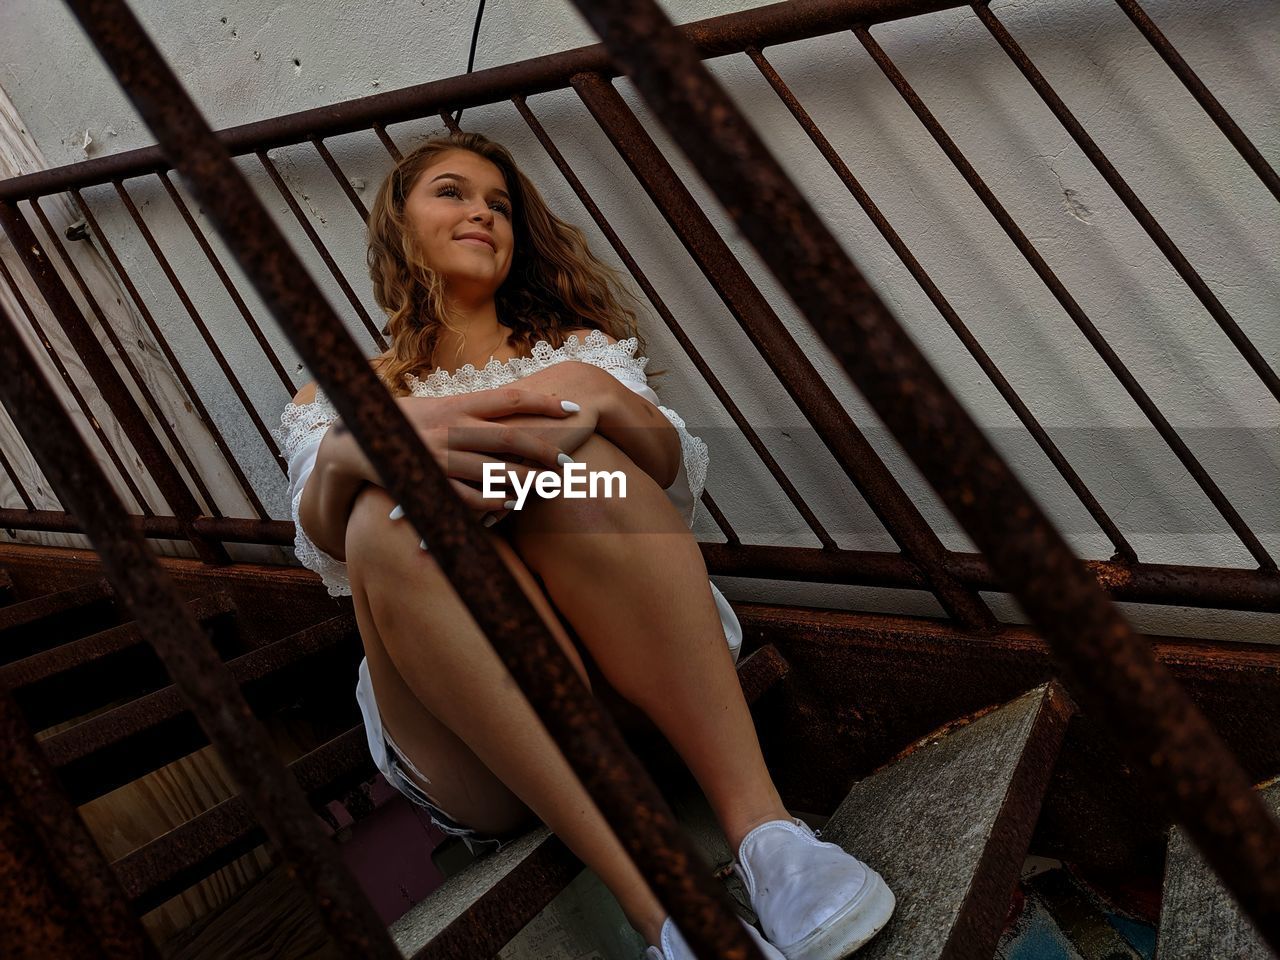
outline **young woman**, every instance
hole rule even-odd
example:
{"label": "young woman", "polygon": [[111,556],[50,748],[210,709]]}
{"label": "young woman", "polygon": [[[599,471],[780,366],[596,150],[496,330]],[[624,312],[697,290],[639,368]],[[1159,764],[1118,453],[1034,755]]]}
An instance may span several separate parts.
{"label": "young woman", "polygon": [[[888,921],[895,899],[879,875],[787,814],[766,768],[734,668],[742,636],[737,617],[708,575],[690,528],[707,471],[707,447],[648,385],[640,337],[617,275],[592,255],[581,232],[553,215],[506,149],[476,133],[429,139],[401,160],[382,185],[370,212],[368,260],[376,299],[387,315],[391,348],[371,361],[458,493],[484,522],[494,546],[583,677],[590,682],[571,630],[610,686],[653,721],[690,767],[724,829],[769,944],[749,928],[768,958],[834,960],[859,947]],[[541,819],[610,887],[655,960],[675,960],[692,954],[432,558],[321,391],[310,383],[281,416],[300,562],[319,573],[332,595],[352,595],[366,654],[356,691],[374,760],[384,775],[449,833],[496,846]],[[531,497],[516,511],[513,499],[481,496],[485,463],[499,464],[525,478],[569,461],[626,475],[626,497]]]}

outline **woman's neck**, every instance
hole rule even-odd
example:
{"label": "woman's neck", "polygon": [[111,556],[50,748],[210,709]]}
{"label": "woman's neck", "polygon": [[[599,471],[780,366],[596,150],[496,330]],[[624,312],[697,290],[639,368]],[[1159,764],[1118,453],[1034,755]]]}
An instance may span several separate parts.
{"label": "woman's neck", "polygon": [[446,327],[441,328],[435,351],[434,359],[438,368],[453,372],[470,362],[477,369],[483,368],[489,359],[508,359],[510,354],[508,343],[511,330],[499,322],[494,301],[490,299],[485,302],[471,307],[454,303],[450,322],[460,333]]}

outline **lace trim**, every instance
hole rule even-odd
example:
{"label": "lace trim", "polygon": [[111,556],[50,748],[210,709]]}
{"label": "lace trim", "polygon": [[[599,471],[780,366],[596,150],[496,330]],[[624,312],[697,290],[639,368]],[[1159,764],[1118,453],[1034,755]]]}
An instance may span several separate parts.
{"label": "lace trim", "polygon": [[330,597],[352,596],[352,592],[346,563],[338,560],[317,547],[304,531],[299,514],[300,503],[305,487],[305,483],[294,496],[291,508],[295,531],[294,549],[296,557],[301,564],[319,575]]}
{"label": "lace trim", "polygon": [[327,429],[338,417],[336,409],[317,385],[316,398],[313,402],[301,405],[288,403],[281,415],[279,428],[270,431],[279,445],[283,458],[288,462],[306,442],[312,439],[315,432]]}
{"label": "lace trim", "polygon": [[[648,382],[643,370],[649,361],[647,357],[634,357],[639,341],[635,336],[611,344],[603,332],[593,329],[582,342],[577,334],[571,334],[560,348],[553,348],[545,339],[537,342],[530,357],[514,357],[504,361],[492,360],[480,369],[468,363],[454,373],[438,369],[422,379],[411,373],[404,375],[412,396],[450,396],[505,386],[534,372],[567,360],[580,360],[601,367],[619,378],[641,383]],[[281,416],[280,429],[271,431],[287,461],[317,430],[327,429],[338,417],[337,410],[318,384],[315,399],[306,405],[287,404]]]}
{"label": "lace trim", "polygon": [[547,340],[536,343],[531,357],[514,357],[505,361],[491,360],[481,370],[468,363],[452,374],[443,370],[435,370],[423,380],[410,373],[404,375],[414,396],[448,396],[501,387],[554,364],[571,360],[581,360],[606,369],[619,378],[645,383],[644,367],[648,364],[648,357],[634,357],[639,341],[635,336],[611,344],[603,332],[593,329],[582,342],[576,334],[571,334],[560,348],[553,348]]}
{"label": "lace trim", "polygon": [[707,444],[700,438],[690,433],[682,417],[672,409],[659,404],[659,409],[675,427],[679,435],[688,484],[691,492],[692,502],[690,525],[696,520],[701,495],[705,485],[709,464],[709,452]]}

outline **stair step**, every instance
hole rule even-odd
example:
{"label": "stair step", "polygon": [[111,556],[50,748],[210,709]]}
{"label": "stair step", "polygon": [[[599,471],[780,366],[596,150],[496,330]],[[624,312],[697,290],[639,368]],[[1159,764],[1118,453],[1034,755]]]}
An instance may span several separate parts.
{"label": "stair step", "polygon": [[0,607],[0,662],[10,662],[119,623],[121,618],[113,588],[104,577],[57,592]]}
{"label": "stair step", "polygon": [[[0,667],[0,686],[12,690],[32,729],[38,730],[69,720],[90,710],[131,695],[136,695],[168,679],[163,666],[140,634],[135,621],[129,621]],[[186,604],[192,616],[207,628],[216,618],[234,614],[235,606],[229,594],[220,592],[190,601]]]}
{"label": "stair step", "polygon": [[[266,837],[246,803],[237,794],[111,864],[137,912],[145,913],[262,843]],[[363,726],[354,727],[288,765],[314,807],[322,806],[375,774]]]}
{"label": "stair step", "polygon": [[[1201,960],[1208,957],[1228,957],[1234,960],[1271,960],[1273,955],[1221,882],[1180,827],[1170,830],[1157,947],[1158,960]],[[1260,787],[1261,794],[1271,810],[1280,816],[1280,778]]]}
{"label": "stair step", "polygon": [[16,602],[16,595],[15,586],[9,573],[4,570],[0,570],[0,606],[8,606]]}
{"label": "stair step", "polygon": [[[44,748],[74,802],[84,803],[192,751],[207,742],[177,688],[171,685],[85,721],[43,741]],[[348,640],[353,650],[358,646],[358,630],[353,614],[343,614],[228,661],[227,666],[254,707],[260,710],[265,698],[257,687],[288,667],[335,649]]]}
{"label": "stair step", "polygon": [[916,960],[947,956],[991,956],[998,941],[1053,766],[1074,707],[1062,687],[1051,682],[959,726],[953,723],[920,741],[894,761],[856,785],[822,829],[822,839],[834,842],[869,864],[883,876],[897,898],[897,908],[887,927],[858,953],[859,960],[909,957]]}
{"label": "stair step", "polygon": [[[404,956],[419,959],[493,955],[552,901],[581,871],[582,865],[551,831],[542,826],[467,866],[390,926],[391,935]],[[753,705],[785,676],[790,668],[774,647],[766,645],[738,662],[737,671],[747,704]]]}

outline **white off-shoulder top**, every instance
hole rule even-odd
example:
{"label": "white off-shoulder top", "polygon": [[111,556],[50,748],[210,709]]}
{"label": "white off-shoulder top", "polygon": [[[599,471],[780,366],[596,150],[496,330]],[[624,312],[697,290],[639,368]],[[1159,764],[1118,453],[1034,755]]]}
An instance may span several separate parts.
{"label": "white off-shoulder top", "polygon": [[[501,387],[560,362],[573,360],[590,363],[606,370],[626,386],[658,407],[678,432],[682,450],[682,462],[675,480],[664,490],[691,528],[706,479],[709,460],[706,442],[690,433],[680,415],[662,404],[656,392],[648,384],[644,370],[649,358],[635,356],[639,341],[633,337],[611,343],[600,330],[591,330],[583,341],[573,333],[559,349],[542,340],[534,346],[532,356],[490,361],[481,370],[468,363],[453,374],[439,369],[422,378],[405,374],[412,396],[441,397]],[[352,593],[345,564],[320,549],[309,539],[298,517],[304,487],[314,467],[321,439],[339,415],[319,386],[314,401],[305,405],[288,404],[281,416],[279,429],[273,432],[288,464],[289,496],[295,529],[295,552],[300,564],[318,573],[331,596],[348,596]],[[713,582],[709,584],[735,659],[742,640],[741,627],[730,606]]]}

